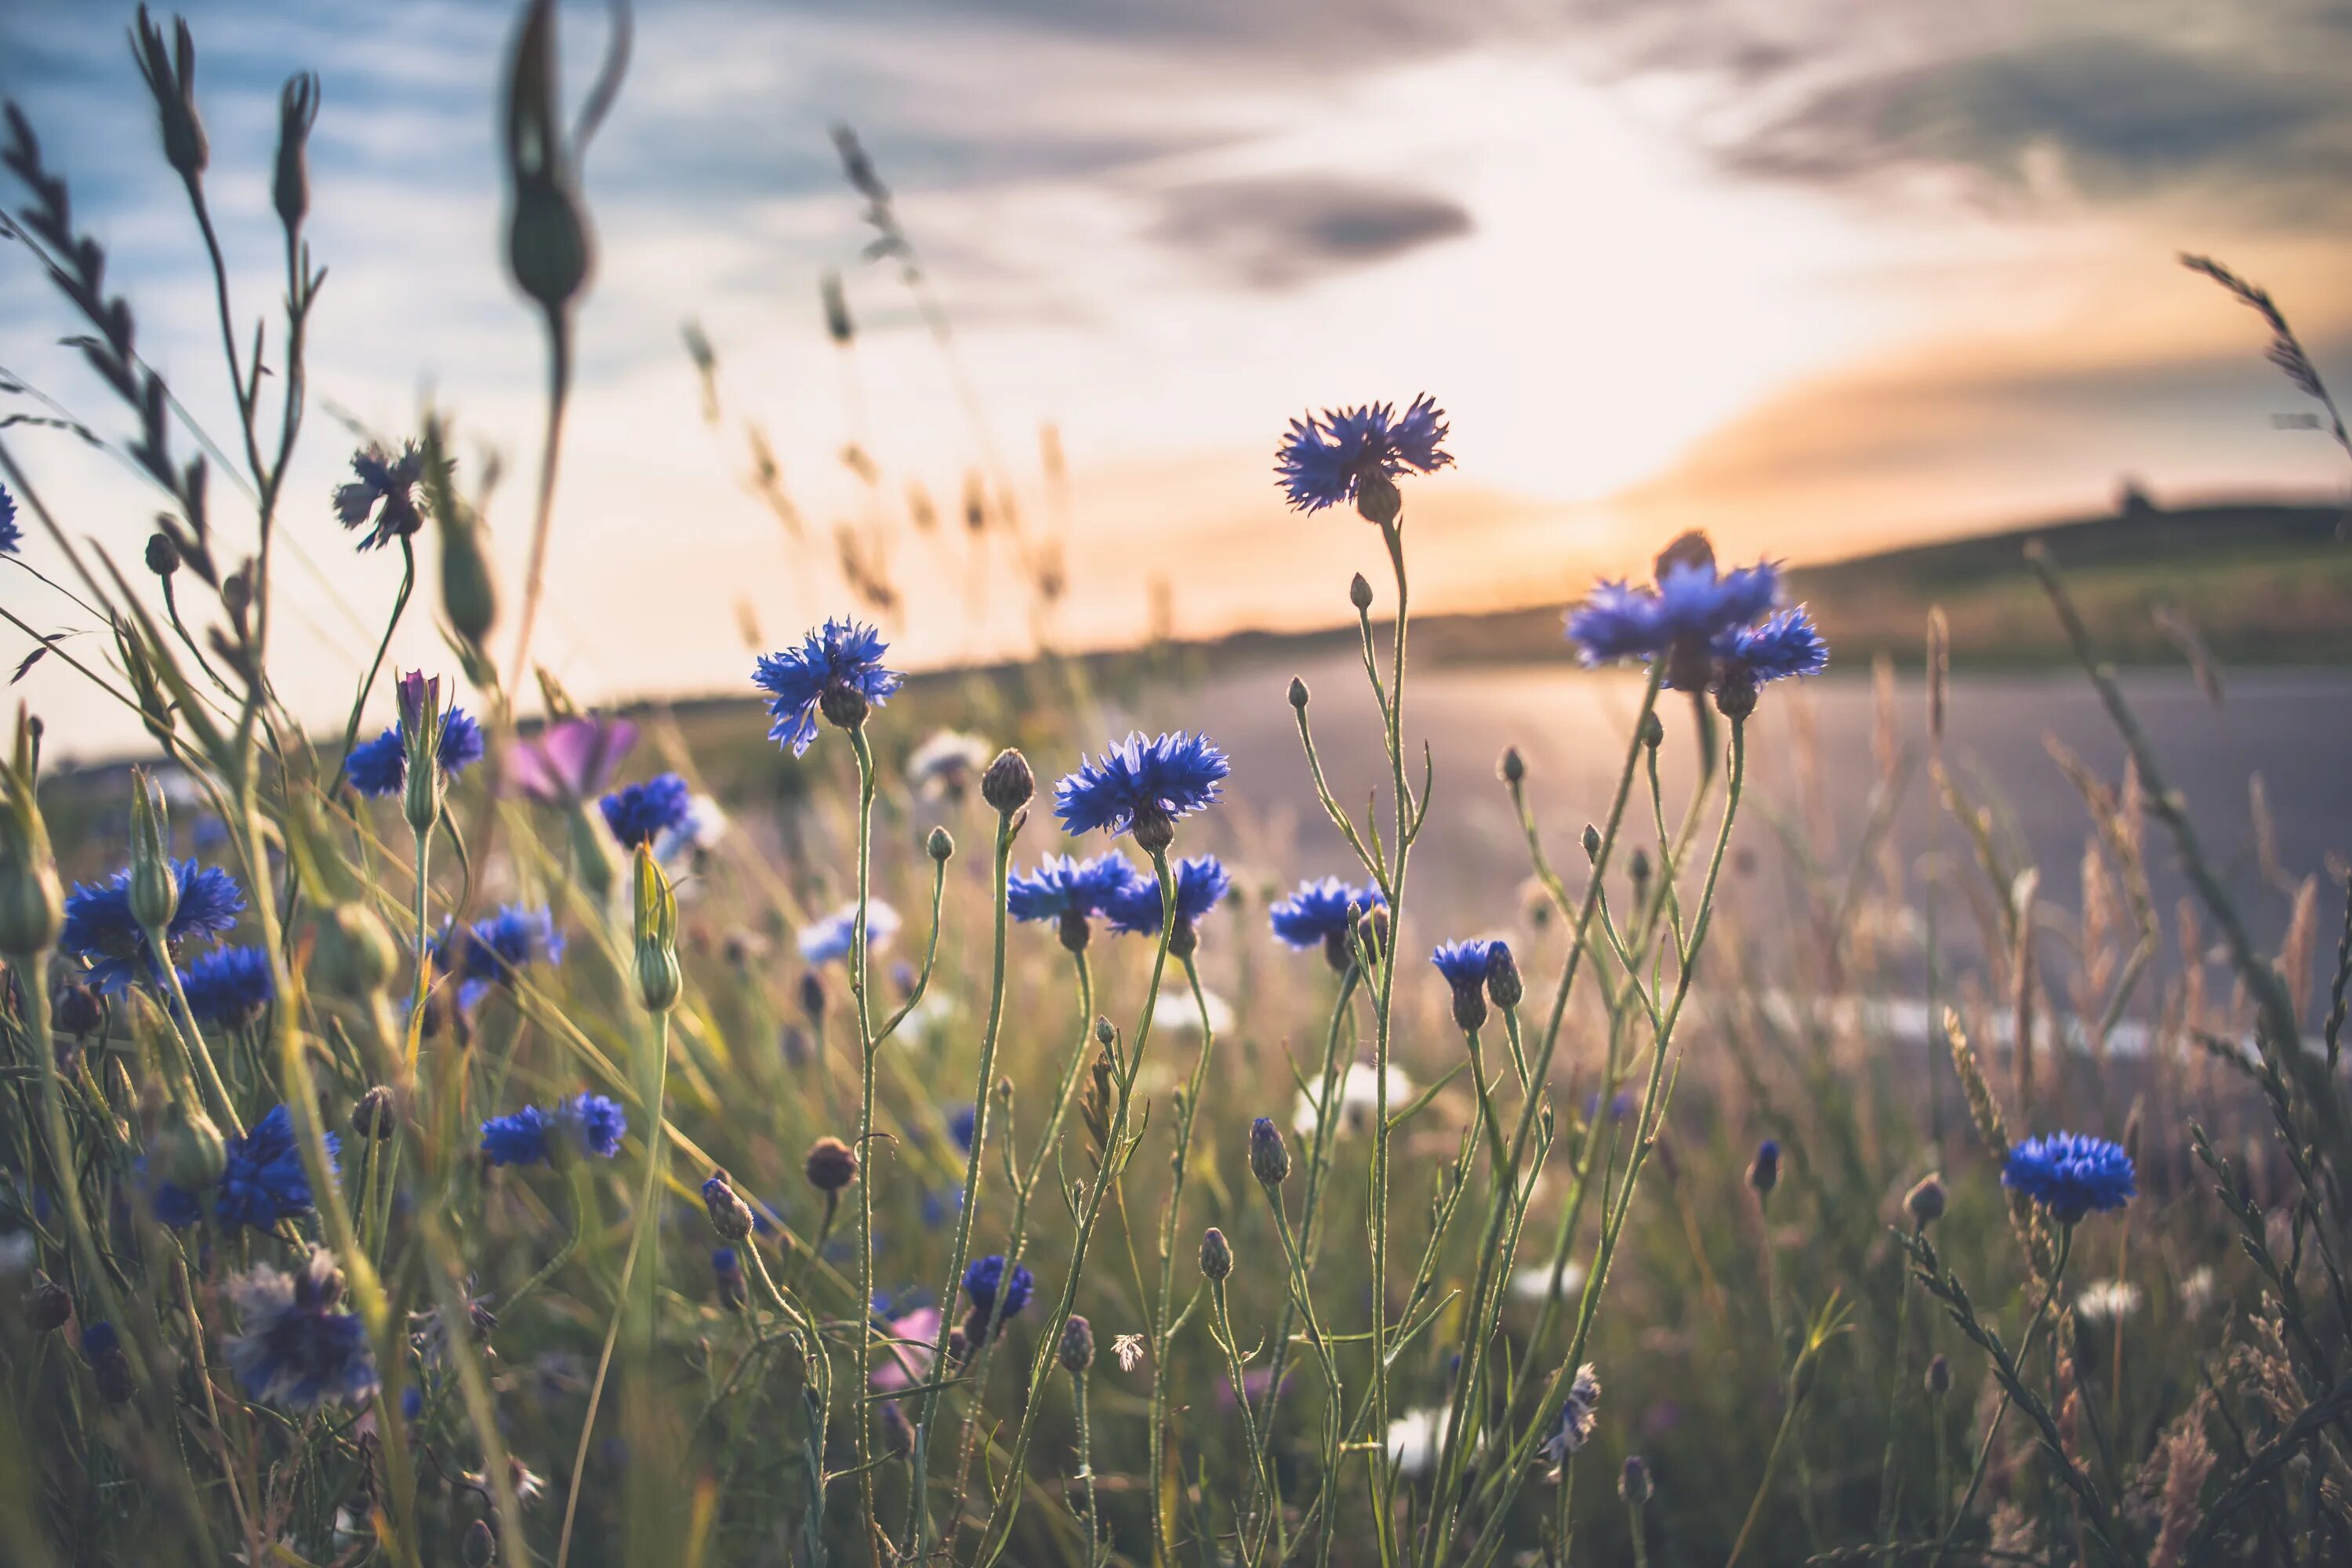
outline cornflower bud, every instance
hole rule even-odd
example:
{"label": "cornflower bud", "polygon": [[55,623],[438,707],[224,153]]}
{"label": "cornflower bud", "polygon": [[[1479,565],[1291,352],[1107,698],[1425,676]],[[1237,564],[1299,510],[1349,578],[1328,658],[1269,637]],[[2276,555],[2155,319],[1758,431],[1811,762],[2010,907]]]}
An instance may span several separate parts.
{"label": "cornflower bud", "polygon": [[310,195],[306,144],[317,119],[320,104],[320,82],[315,74],[305,72],[289,78],[281,91],[279,139],[277,149],[273,186],[273,205],[283,225],[289,231],[299,227],[309,211]]}
{"label": "cornflower bud", "polygon": [[45,1274],[40,1274],[24,1300],[26,1322],[37,1333],[48,1333],[61,1328],[72,1314],[73,1307],[70,1293]]}
{"label": "cornflower bud", "polygon": [[1507,1011],[1517,1007],[1524,995],[1523,980],[1511,950],[1507,943],[1496,942],[1490,952],[1486,982],[1488,996],[1495,1007]]}
{"label": "cornflower bud", "polygon": [[348,901],[331,906],[315,923],[310,974],[316,989],[344,995],[367,997],[386,988],[399,963],[399,950],[382,919],[364,904]]}
{"label": "cornflower bud", "polygon": [[809,1184],[822,1192],[836,1193],[857,1180],[860,1166],[858,1155],[849,1145],[837,1138],[827,1136],[819,1139],[812,1145],[805,1159],[804,1173]]}
{"label": "cornflower bud", "polygon": [[648,1013],[662,1014],[677,1005],[682,988],[682,978],[677,952],[677,906],[675,893],[646,845],[639,844],[635,852],[635,963],[639,1001]]}
{"label": "cornflower bud", "polygon": [[[143,931],[158,937],[167,929],[177,909],[180,891],[176,868],[170,854],[171,835],[166,805],[160,785],[144,769],[133,769],[131,881],[129,890],[129,907],[134,921]],[[155,959],[158,964],[170,962],[159,941]]]}
{"label": "cornflower bud", "polygon": [[714,1170],[701,1188],[709,1220],[715,1233],[723,1240],[732,1242],[741,1241],[750,1236],[754,1226],[751,1209],[733,1190],[724,1170]]}
{"label": "cornflower bud", "polygon": [[1295,710],[1304,710],[1309,701],[1309,689],[1301,678],[1294,676],[1288,684],[1287,698],[1290,704]]}
{"label": "cornflower bud", "polygon": [[1498,776],[1507,784],[1517,785],[1525,780],[1527,770],[1523,756],[1516,746],[1509,746],[1502,752],[1497,764]]}
{"label": "cornflower bud", "polygon": [[1232,1274],[1234,1259],[1228,1241],[1220,1228],[1211,1226],[1203,1233],[1200,1251],[1200,1265],[1203,1276],[1211,1281],[1222,1281]]}
{"label": "cornflower bud", "polygon": [[379,1084],[371,1087],[359,1097],[352,1109],[351,1121],[353,1131],[362,1137],[380,1142],[389,1140],[396,1130],[397,1119],[393,1094],[388,1087]]}
{"label": "cornflower bud", "polygon": [[1058,1346],[1058,1359],[1063,1368],[1075,1375],[1083,1373],[1090,1367],[1095,1356],[1095,1340],[1088,1319],[1074,1313],[1066,1321]]}
{"label": "cornflower bud", "polygon": [[1259,1117],[1253,1123],[1249,1137],[1249,1162],[1252,1173],[1260,1184],[1269,1189],[1280,1185],[1288,1177],[1291,1163],[1287,1149],[1276,1124],[1270,1118]]}
{"label": "cornflower bud", "polygon": [[1767,1138],[1760,1143],[1748,1173],[1748,1184],[1761,1195],[1769,1196],[1778,1184],[1780,1174],[1780,1149],[1776,1140]]}
{"label": "cornflower bud", "polygon": [[1597,861],[1602,846],[1602,838],[1596,826],[1588,824],[1583,830],[1580,839],[1580,844],[1590,861]]}
{"label": "cornflower bud", "polygon": [[22,963],[46,962],[44,956],[54,944],[63,921],[63,891],[37,798],[35,726],[20,708],[13,757],[0,770],[0,955]]}
{"label": "cornflower bud", "polygon": [[1360,572],[1353,574],[1349,588],[1349,599],[1352,606],[1360,612],[1368,611],[1372,604],[1372,589],[1367,578]]}
{"label": "cornflower bud", "polygon": [[955,848],[952,837],[944,826],[934,826],[926,838],[926,853],[936,863],[944,865],[953,855]]}
{"label": "cornflower bud", "polygon": [[826,1007],[826,990],[821,974],[814,968],[803,973],[799,984],[799,999],[803,1011],[813,1019],[821,1020]]}
{"label": "cornflower bud", "polygon": [[1931,1172],[1906,1194],[1905,1207],[1916,1226],[1923,1229],[1941,1217],[1946,1211],[1948,1194],[1939,1173]]}
{"label": "cornflower bud", "polygon": [[1639,1455],[1628,1455],[1624,1461],[1621,1473],[1619,1488],[1621,1497],[1632,1508],[1637,1510],[1645,1506],[1653,1494],[1652,1477],[1645,1462]]}
{"label": "cornflower bud", "polygon": [[1003,750],[982,774],[981,792],[983,801],[1002,816],[1010,816],[1029,804],[1035,793],[1034,774],[1023,753],[1013,747]]}
{"label": "cornflower bud", "polygon": [[497,1543],[495,1535],[487,1521],[478,1518],[468,1527],[463,1538],[461,1552],[466,1568],[492,1568],[497,1556]]}
{"label": "cornflower bud", "polygon": [[163,1132],[153,1167],[162,1179],[190,1193],[206,1192],[219,1182],[226,1164],[226,1148],[221,1131],[201,1109],[174,1111]]}
{"label": "cornflower bud", "polygon": [[1939,1397],[1948,1393],[1953,1383],[1948,1357],[1939,1353],[1933,1357],[1928,1364],[1925,1376],[1925,1387],[1929,1394]]}
{"label": "cornflower bud", "polygon": [[1663,721],[1654,710],[1643,715],[1638,729],[1638,733],[1641,743],[1649,750],[1655,751],[1662,745],[1664,734]]}
{"label": "cornflower bud", "polygon": [[144,562],[151,573],[160,578],[169,578],[178,571],[182,564],[182,554],[175,542],[166,533],[159,531],[151,536],[145,544]]}
{"label": "cornflower bud", "polygon": [[192,37],[184,18],[175,17],[173,39],[168,51],[160,28],[152,23],[142,4],[136,14],[132,36],[134,59],[155,103],[166,163],[185,180],[194,182],[206,170],[209,153],[208,140],[196,108],[194,85],[194,52]]}

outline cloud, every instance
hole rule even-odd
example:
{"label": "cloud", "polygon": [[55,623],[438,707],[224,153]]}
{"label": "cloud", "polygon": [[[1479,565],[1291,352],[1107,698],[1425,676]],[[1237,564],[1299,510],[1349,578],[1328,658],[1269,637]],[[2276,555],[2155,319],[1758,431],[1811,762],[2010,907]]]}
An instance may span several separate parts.
{"label": "cloud", "polygon": [[1329,176],[1298,174],[1192,184],[1164,194],[1162,216],[1151,226],[1150,237],[1166,247],[1195,254],[1213,270],[1252,288],[1271,290],[1287,289],[1330,274],[1390,259],[1424,247],[1469,235],[1475,226],[1469,210],[1446,196]]}

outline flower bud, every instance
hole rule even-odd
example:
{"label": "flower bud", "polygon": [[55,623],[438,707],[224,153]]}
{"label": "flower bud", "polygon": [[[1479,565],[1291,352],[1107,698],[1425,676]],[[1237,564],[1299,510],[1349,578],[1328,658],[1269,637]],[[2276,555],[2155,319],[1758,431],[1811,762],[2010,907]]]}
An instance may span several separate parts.
{"label": "flower bud", "polygon": [[1352,575],[1349,590],[1349,599],[1352,606],[1360,612],[1368,612],[1372,603],[1372,590],[1368,579],[1360,572]]}
{"label": "flower bud", "polygon": [[1777,1141],[1768,1138],[1760,1143],[1748,1173],[1748,1184],[1761,1195],[1769,1195],[1776,1186],[1780,1178],[1780,1150]]}
{"label": "flower bud", "polygon": [[9,800],[0,809],[0,955],[25,963],[46,962],[44,955],[53,947],[63,920],[63,892],[27,776],[21,790],[11,788]]}
{"label": "flower bud", "polygon": [[748,1237],[753,1229],[753,1216],[747,1204],[733,1191],[724,1170],[714,1170],[701,1189],[709,1220],[714,1231],[723,1241],[737,1242]]}
{"label": "flower bud", "polygon": [[1488,996],[1495,1007],[1507,1011],[1516,1008],[1524,997],[1523,980],[1509,945],[1497,941],[1490,950],[1486,982]]}
{"label": "flower bud", "polygon": [[467,1568],[492,1568],[497,1557],[497,1543],[495,1535],[487,1521],[477,1517],[468,1527],[464,1536],[461,1549],[462,1560]]}
{"label": "flower bud", "polygon": [[982,776],[981,792],[983,801],[1002,816],[1010,816],[1030,803],[1035,793],[1035,781],[1029,763],[1018,749],[1005,748],[991,763]]}
{"label": "flower bud", "polygon": [[1259,1117],[1253,1122],[1249,1137],[1249,1162],[1252,1173],[1262,1185],[1271,1188],[1282,1184],[1290,1173],[1291,1158],[1279,1131],[1271,1118]]}
{"label": "flower bud", "polygon": [[926,852],[934,862],[944,865],[956,851],[952,837],[944,826],[934,826],[926,837]]}
{"label": "flower bud", "polygon": [[195,104],[194,83],[194,44],[185,19],[174,17],[174,35],[168,51],[160,28],[152,23],[142,4],[136,14],[132,36],[134,59],[154,101],[166,163],[185,180],[194,181],[206,170],[209,154],[208,140]]}
{"label": "flower bud", "polygon": [[58,990],[52,1006],[52,1023],[56,1029],[71,1037],[79,1044],[100,1029],[106,1022],[106,1006],[100,994],[89,985],[78,983],[67,984]]}
{"label": "flower bud", "polygon": [[1590,861],[1597,861],[1602,846],[1601,837],[1596,826],[1588,824],[1583,830],[1580,840],[1581,846]]}
{"label": "flower bud", "polygon": [[49,1333],[60,1328],[72,1316],[73,1306],[70,1293],[45,1274],[40,1274],[24,1299],[26,1320],[36,1333]]}
{"label": "flower bud", "polygon": [[1082,1373],[1089,1368],[1095,1357],[1095,1339],[1089,1321],[1084,1316],[1074,1314],[1066,1321],[1058,1345],[1057,1355],[1062,1367],[1075,1375]]}
{"label": "flower bud", "polygon": [[804,1173],[809,1184],[821,1192],[836,1193],[856,1181],[860,1167],[858,1156],[850,1145],[836,1138],[826,1135],[811,1145],[804,1163]]}
{"label": "flower bud", "polygon": [[1638,1510],[1645,1506],[1653,1494],[1652,1477],[1645,1462],[1639,1455],[1628,1455],[1624,1461],[1621,1473],[1619,1488],[1621,1496],[1630,1508]]}
{"label": "flower bud", "polygon": [[289,78],[281,91],[279,139],[277,149],[273,186],[273,205],[284,226],[290,231],[300,226],[309,210],[310,192],[306,144],[317,119],[320,104],[320,82],[315,74],[305,72]]}
{"label": "flower bud", "polygon": [[1502,781],[1510,785],[1517,785],[1524,781],[1527,770],[1523,756],[1516,746],[1506,747],[1498,761],[1497,773]]}
{"label": "flower bud", "polygon": [[161,1179],[194,1194],[207,1191],[219,1183],[226,1163],[226,1148],[221,1131],[201,1109],[174,1110],[163,1131],[152,1169]]}
{"label": "flower bud", "polygon": [[479,647],[496,622],[497,594],[477,526],[468,519],[443,516],[441,573],[444,611],[451,627],[464,643]]}
{"label": "flower bud", "polygon": [[1641,743],[1649,750],[1655,751],[1662,745],[1664,732],[1662,721],[1654,710],[1643,715],[1638,729],[1638,733]]}
{"label": "flower bud", "polygon": [[1916,1226],[1923,1228],[1939,1219],[1946,1211],[1948,1194],[1939,1173],[1931,1173],[1909,1190],[1905,1198],[1906,1209]]}
{"label": "flower bud", "polygon": [[677,951],[677,901],[674,891],[646,845],[639,845],[635,851],[635,963],[639,1001],[648,1013],[662,1014],[677,1005],[683,985]]}
{"label": "flower bud", "polygon": [[1303,710],[1309,703],[1309,694],[1307,687],[1301,678],[1295,676],[1291,679],[1287,690],[1288,702],[1296,710]]}
{"label": "flower bud", "polygon": [[846,346],[855,336],[855,327],[848,307],[842,278],[837,271],[827,269],[820,278],[821,300],[829,337],[835,344]]}
{"label": "flower bud", "polygon": [[[159,933],[166,931],[177,909],[180,891],[176,868],[169,853],[171,839],[167,808],[159,784],[144,770],[133,770],[131,879],[129,890],[129,907],[134,921],[143,931]],[[159,952],[155,963],[168,963],[169,955]]]}
{"label": "flower bud", "polygon": [[1924,1380],[1927,1392],[1931,1395],[1939,1397],[1948,1393],[1953,1381],[1948,1358],[1939,1353],[1933,1357],[1927,1366]]}
{"label": "flower bud", "polygon": [[804,1012],[813,1019],[822,1019],[826,1005],[826,992],[821,973],[814,968],[804,972],[799,984],[799,1002]]}
{"label": "flower bud", "polygon": [[353,1107],[350,1121],[353,1130],[361,1138],[380,1141],[390,1140],[397,1127],[397,1116],[392,1091],[386,1086],[379,1084],[371,1087],[360,1096]]}
{"label": "flower bud", "polygon": [[145,544],[144,562],[151,573],[160,578],[167,579],[174,574],[182,564],[182,554],[177,545],[168,533],[158,531],[151,536]]}
{"label": "flower bud", "polygon": [[1200,1265],[1203,1276],[1211,1281],[1222,1281],[1232,1274],[1234,1260],[1230,1247],[1222,1230],[1211,1226],[1203,1233],[1200,1252]]}
{"label": "flower bud", "polygon": [[365,996],[383,991],[389,984],[400,963],[399,949],[382,919],[363,903],[347,902],[330,906],[315,922],[310,973],[313,984],[321,990],[337,995]]}

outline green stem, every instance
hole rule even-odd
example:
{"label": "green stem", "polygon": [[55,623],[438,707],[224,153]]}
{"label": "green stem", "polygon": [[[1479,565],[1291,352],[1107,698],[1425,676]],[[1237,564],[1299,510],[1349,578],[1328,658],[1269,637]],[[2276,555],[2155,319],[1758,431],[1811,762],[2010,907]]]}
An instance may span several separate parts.
{"label": "green stem", "polygon": [[[874,1173],[870,1166],[877,1081],[877,1054],[870,1013],[867,963],[869,946],[868,919],[871,897],[871,830],[877,781],[871,750],[862,723],[849,731],[859,773],[859,806],[856,835],[856,910],[851,952],[852,985],[860,1055],[861,1093],[856,1144],[861,1162],[869,1163],[858,1184],[858,1287],[856,1315],[859,1325],[854,1402],[870,1386],[874,1350],[870,1303],[874,1293],[873,1221]],[[881,1532],[876,1514],[875,1475],[872,1461],[872,1423],[862,1405],[854,1405],[856,1461],[860,1501],[860,1529],[875,1563],[880,1561]],[[975,1114],[984,1116],[985,1096]]]}

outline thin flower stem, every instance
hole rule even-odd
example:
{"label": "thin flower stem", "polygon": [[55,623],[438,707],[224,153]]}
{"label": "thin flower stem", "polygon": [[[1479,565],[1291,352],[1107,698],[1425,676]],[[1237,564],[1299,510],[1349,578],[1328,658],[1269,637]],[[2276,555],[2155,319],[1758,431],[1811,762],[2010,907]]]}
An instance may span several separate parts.
{"label": "thin flower stem", "polygon": [[1895,1539],[1895,1463],[1903,1391],[1908,1372],[1907,1356],[1913,1275],[1906,1259],[1902,1260],[1895,1351],[1889,1379],[1888,1407],[1885,1438],[1882,1454],[1878,1521],[1878,1539],[1885,1552],[1885,1563],[1892,1568],[1894,1559],[1890,1544]]}
{"label": "thin flower stem", "polygon": [[[1169,1415],[1169,1351],[1176,1247],[1194,1121],[1215,1043],[1206,1002],[1193,958],[1188,953],[1181,959],[1202,1032],[1201,1047],[1177,1116],[1170,1194],[1163,1211],[1159,1238],[1160,1266],[1157,1290],[1150,1308],[1151,1373],[1148,1439],[1150,1472],[1155,1479],[1163,1473]],[[1163,1558],[1171,1556],[1167,1521],[1159,1503],[1156,1481],[1151,1512],[1155,1526],[1155,1546]],[[1172,922],[1175,909],[1171,901],[1162,906]]]}
{"label": "thin flower stem", "polygon": [[1247,1535],[1246,1521],[1264,1498],[1271,1504],[1272,1483],[1266,1468],[1268,1444],[1261,1434],[1247,1394],[1244,1363],[1231,1323],[1226,1282],[1223,1279],[1210,1280],[1213,1336],[1226,1358],[1229,1377],[1244,1423],[1250,1481],[1237,1510],[1238,1532]]}
{"label": "thin flower stem", "polygon": [[331,798],[348,775],[348,759],[355,745],[366,700],[382,670],[391,642],[411,597],[415,581],[415,562],[413,540],[408,534],[398,536],[403,558],[403,575],[391,613],[366,675],[360,683],[348,715],[341,752],[333,779],[323,793]]}
{"label": "thin flower stem", "polygon": [[[931,1357],[934,1368],[944,1368],[950,1305],[968,1261],[991,1117],[995,1058],[1003,1017],[1006,973],[1009,864],[1015,828],[1014,816],[999,813],[992,875],[992,947],[990,1005],[975,1077],[973,1128],[947,1271],[939,1293],[940,1321]],[[910,1490],[906,1525],[901,1533],[910,1550],[920,1552],[933,1534],[927,1494],[930,1445],[940,1400],[940,1380],[934,1377],[922,1398],[915,1426],[910,1461]],[[1088,1009],[1081,1004],[1082,1030]],[[1081,988],[1085,991],[1082,956]]]}
{"label": "thin flower stem", "polygon": [[1095,1568],[1101,1559],[1102,1545],[1092,1453],[1086,1373],[1074,1371],[1071,1375],[1076,1425],[1077,1454],[1086,1499],[1087,1568]]}
{"label": "thin flower stem", "polygon": [[[1991,1447],[2012,1401],[2006,1389],[1989,1424],[1972,1467],[1969,1481],[1939,1542],[1937,1557],[1952,1549],[1953,1539],[1963,1522],[1987,1472]],[[2074,1226],[2061,1226],[2060,1244],[2050,1280],[2021,1340],[2017,1356],[2021,1363],[2030,1352],[2035,1338],[2059,1292],[2072,1247]]]}
{"label": "thin flower stem", "polygon": [[515,1309],[558,1271],[567,1262],[583,1237],[587,1205],[584,1176],[575,1163],[566,1173],[565,1185],[569,1223],[564,1238],[545,1264],[499,1304],[500,1326],[512,1322]]}
{"label": "thin flower stem", "polygon": [[[857,1320],[859,1326],[855,1386],[861,1393],[869,1386],[873,1365],[872,1300],[874,1292],[872,1149],[877,1081],[877,1051],[870,1014],[868,973],[872,817],[877,790],[876,770],[870,746],[862,723],[849,731],[859,771],[859,805],[856,835],[856,910],[851,952],[852,986],[860,1055],[861,1091],[856,1145],[866,1169],[859,1182],[857,1221],[858,1269]],[[856,1409],[855,1448],[860,1502],[860,1530],[874,1563],[879,1563],[883,1535],[876,1513],[875,1474],[872,1463],[872,1422],[862,1408]]]}
{"label": "thin flower stem", "polygon": [[196,1025],[175,965],[172,962],[163,929],[157,927],[143,933],[154,958],[153,967],[162,975],[173,1004],[171,1024],[198,1077],[211,1114],[218,1121],[225,1135],[236,1135],[245,1131],[218,1068]]}

